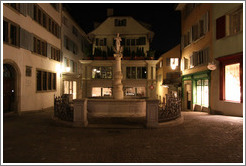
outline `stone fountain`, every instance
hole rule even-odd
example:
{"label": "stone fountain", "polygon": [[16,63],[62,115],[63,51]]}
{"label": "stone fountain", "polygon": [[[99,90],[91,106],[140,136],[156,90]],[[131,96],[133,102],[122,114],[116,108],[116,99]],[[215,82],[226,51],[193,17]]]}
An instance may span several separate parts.
{"label": "stone fountain", "polygon": [[115,61],[114,69],[113,90],[113,99],[80,99],[74,100],[74,117],[73,121],[75,126],[87,126],[88,124],[87,115],[94,117],[146,117],[146,125],[148,128],[157,127],[158,125],[158,100],[150,99],[124,99],[123,90],[123,86],[122,81],[123,75],[121,69],[121,60],[123,56],[122,52],[124,48],[120,45],[121,39],[118,32],[116,39],[115,37],[116,43],[116,48],[114,49],[115,53],[114,55]]}

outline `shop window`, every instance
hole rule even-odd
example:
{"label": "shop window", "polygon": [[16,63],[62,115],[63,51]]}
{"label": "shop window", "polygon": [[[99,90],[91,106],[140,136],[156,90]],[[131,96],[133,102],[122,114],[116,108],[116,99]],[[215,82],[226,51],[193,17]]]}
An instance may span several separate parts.
{"label": "shop window", "polygon": [[196,83],[196,95],[193,96],[195,96],[194,99],[195,99],[194,103],[202,106],[208,107],[209,105],[209,92],[208,79],[204,79],[206,80],[197,80]]}
{"label": "shop window", "polygon": [[63,93],[66,94],[72,94],[73,95],[73,99],[76,99],[77,97],[77,82],[75,81],[64,81],[64,89]]}
{"label": "shop window", "polygon": [[222,100],[232,102],[243,102],[243,53],[237,53],[239,54],[230,55],[222,57],[217,58],[216,60],[220,61],[220,100]]}
{"label": "shop window", "polygon": [[232,101],[240,102],[240,63],[235,63],[237,64],[225,65],[225,100]]}
{"label": "shop window", "polygon": [[112,79],[112,67],[110,66],[102,66],[98,67],[93,67],[92,70],[92,78],[95,79]]}

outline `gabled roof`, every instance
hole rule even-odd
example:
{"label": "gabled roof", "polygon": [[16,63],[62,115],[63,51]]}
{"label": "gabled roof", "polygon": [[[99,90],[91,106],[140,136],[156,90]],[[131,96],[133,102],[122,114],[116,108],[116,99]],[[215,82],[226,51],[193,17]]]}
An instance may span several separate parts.
{"label": "gabled roof", "polygon": [[[133,35],[137,35],[146,34],[151,36],[152,39],[154,35],[154,32],[150,30],[134,19],[133,17],[129,16],[112,16],[110,17],[109,17],[103,22],[95,29],[91,32],[89,33],[90,37],[92,35],[110,35],[119,33],[122,34]],[[126,19],[127,21],[126,26],[115,26],[115,19]]]}

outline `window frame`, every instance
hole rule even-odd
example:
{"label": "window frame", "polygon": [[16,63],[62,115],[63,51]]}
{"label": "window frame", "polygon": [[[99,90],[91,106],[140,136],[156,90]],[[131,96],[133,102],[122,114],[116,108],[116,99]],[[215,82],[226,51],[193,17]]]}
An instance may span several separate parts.
{"label": "window frame", "polygon": [[[53,92],[57,90],[57,73],[48,71],[47,70],[39,69],[37,67],[36,72],[36,93],[45,92]],[[38,82],[37,77],[37,73],[40,72],[41,76],[40,75],[40,79],[39,81],[41,82]],[[49,86],[49,81],[48,77],[50,73],[51,75],[50,85]],[[44,74],[46,74],[46,80],[44,83]],[[38,90],[38,83],[40,83],[40,90]],[[44,89],[44,87],[46,84],[46,89]],[[51,87],[51,89],[48,88]]]}
{"label": "window frame", "polygon": [[[6,36],[7,34],[6,39],[6,41],[3,40],[4,44],[5,43],[12,46],[17,47],[19,48],[20,46],[20,26],[17,24],[5,18],[3,18],[3,23],[4,25],[4,20],[7,24],[7,31]],[[17,27],[16,28],[16,33],[15,31],[16,36],[15,41],[16,44],[12,44],[11,35],[11,26]],[[4,33],[5,35],[4,30],[4,26],[3,29],[3,38],[4,40]]]}

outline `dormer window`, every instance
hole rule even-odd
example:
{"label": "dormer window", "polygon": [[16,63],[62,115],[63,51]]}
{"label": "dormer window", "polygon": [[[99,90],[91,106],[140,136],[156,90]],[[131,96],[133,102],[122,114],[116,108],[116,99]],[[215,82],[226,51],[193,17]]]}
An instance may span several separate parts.
{"label": "dormer window", "polygon": [[126,26],[126,19],[115,19],[115,26]]}

